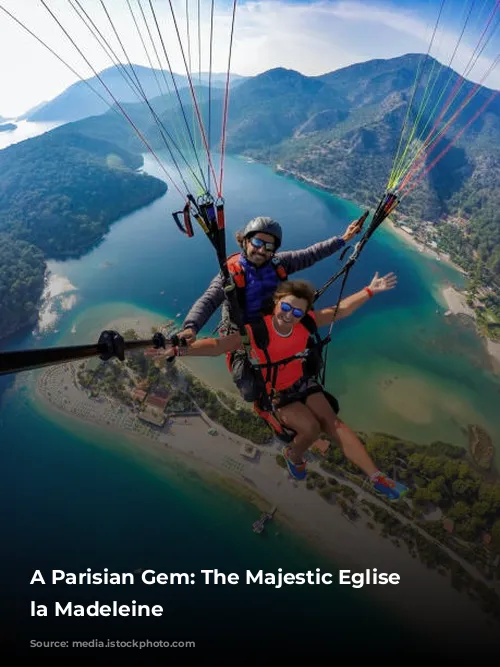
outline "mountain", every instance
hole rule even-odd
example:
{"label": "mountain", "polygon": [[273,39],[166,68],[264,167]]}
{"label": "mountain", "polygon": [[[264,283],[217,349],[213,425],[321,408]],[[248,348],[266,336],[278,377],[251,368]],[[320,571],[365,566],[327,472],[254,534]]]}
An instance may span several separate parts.
{"label": "mountain", "polygon": [[[99,94],[113,106],[113,97],[119,102],[139,102],[143,99],[140,92],[141,88],[148,99],[166,94],[170,91],[176,92],[170,72],[136,65],[123,65],[108,68],[99,73],[99,77],[95,76],[83,81],[76,82],[51,101],[42,104],[22,116],[28,120],[34,122],[59,121],[72,121],[104,113],[110,108],[95,92]],[[213,88],[225,87],[227,75],[219,73],[211,73],[211,84]],[[193,84],[208,84],[209,73],[193,73],[191,76]],[[174,74],[175,85],[179,89],[187,87],[189,83],[187,76]],[[247,78],[234,74],[229,78],[232,87],[240,85]]]}
{"label": "mountain", "polygon": [[25,112],[21,115],[15,119],[19,121],[23,120],[27,120],[46,105],[49,103],[46,100],[39,103]]}
{"label": "mountain", "polygon": [[320,127],[324,122],[332,123],[337,122],[347,116],[348,102],[326,83],[302,75],[292,70],[277,68],[264,73],[244,82],[232,93],[229,107],[227,141],[228,150],[236,152],[278,144],[285,138],[302,133],[315,132],[315,125]]}
{"label": "mountain", "polygon": [[[407,114],[419,65],[424,57],[418,54],[408,54],[398,58],[360,63],[317,77],[303,77],[275,69],[273,78],[283,97],[295,90],[297,97],[291,101],[290,112],[282,116],[261,112],[270,104],[273,109],[279,107],[261,86],[269,72],[245,82],[232,94],[231,103],[236,109],[236,115],[230,114],[227,150],[246,154],[306,181],[312,182],[339,196],[374,206],[385,190]],[[485,278],[500,282],[500,99],[496,98],[478,118],[473,118],[492,94],[491,90],[459,79],[459,74],[428,57],[413,98],[405,138],[419,116],[417,139],[421,130],[430,131],[444,106],[450,91],[460,89],[456,100],[444,118],[445,123],[469,96],[471,101],[446,131],[426,162],[427,167],[443,149],[448,151],[397,210],[415,220],[435,222],[437,231],[447,238],[446,247],[465,268],[471,269],[479,260],[485,268]],[[237,117],[241,95],[247,102],[245,124],[254,129],[245,140],[239,130],[242,121]],[[311,102],[312,83],[323,85]],[[462,226],[450,225],[445,221],[458,216]],[[467,122],[474,119],[473,123],[459,136]],[[437,127],[440,132],[444,124],[441,120]],[[295,118],[295,109],[302,109]]]}
{"label": "mountain", "polygon": [[[458,74],[429,57],[418,54],[408,54],[394,59],[366,61],[319,76],[308,77],[289,69],[277,68],[240,82],[230,94],[226,147],[227,152],[244,154],[340,196],[373,208],[385,190],[406,120],[405,140],[418,118],[417,139],[422,130],[430,131],[448,96],[448,91],[459,89],[459,93],[445,121],[471,96],[471,101],[444,134],[437,148],[426,161],[428,167],[436,155],[444,149],[448,151],[396,211],[414,221],[431,221],[454,259],[470,270],[479,262],[500,283],[500,98],[496,98],[476,120],[475,116],[493,91],[459,78]],[[184,135],[183,146],[189,145],[186,124],[190,126],[194,145],[202,145],[188,89],[182,89],[183,114],[174,94],[152,100],[164,126],[174,136]],[[93,137],[109,138],[130,150],[143,150],[125,121],[110,113],[78,122],[78,131]],[[129,103],[126,108],[155,149],[165,148],[165,143],[144,104]],[[215,151],[219,148],[223,110],[223,90],[213,89],[210,116],[210,140]],[[198,109],[207,129],[209,115],[206,89],[199,88]],[[469,120],[475,121],[457,138]],[[417,73],[421,73],[416,87],[413,91]],[[437,125],[439,131],[444,130],[442,122]]]}

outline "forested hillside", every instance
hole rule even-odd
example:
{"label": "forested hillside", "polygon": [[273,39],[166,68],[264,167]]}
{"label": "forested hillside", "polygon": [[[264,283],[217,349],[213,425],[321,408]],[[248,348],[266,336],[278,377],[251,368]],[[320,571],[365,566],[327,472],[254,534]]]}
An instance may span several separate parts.
{"label": "forested hillside", "polygon": [[78,256],[100,240],[115,220],[163,195],[168,187],[163,181],[134,171],[144,163],[140,155],[130,153],[112,143],[83,136],[67,126],[14,145],[0,151],[0,232],[2,239],[0,292],[1,296],[0,339],[33,321],[42,291],[46,259]]}

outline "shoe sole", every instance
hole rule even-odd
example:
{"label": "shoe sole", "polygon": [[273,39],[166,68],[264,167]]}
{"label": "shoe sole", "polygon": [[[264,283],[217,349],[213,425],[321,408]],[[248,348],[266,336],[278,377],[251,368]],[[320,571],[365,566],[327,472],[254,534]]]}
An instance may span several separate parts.
{"label": "shoe sole", "polygon": [[376,489],[373,489],[377,492],[376,493],[386,498],[391,502],[393,502],[397,501],[401,499],[406,495],[408,491],[407,490],[401,493],[396,497],[390,497],[386,494],[383,492]]}
{"label": "shoe sole", "polygon": [[282,454],[285,460],[287,467],[287,469],[289,473],[292,478],[298,481],[302,481],[306,478],[306,474],[305,473],[303,477],[298,477],[294,475],[290,467],[290,463],[289,460],[285,454],[285,452],[287,448],[285,446],[282,450]]}

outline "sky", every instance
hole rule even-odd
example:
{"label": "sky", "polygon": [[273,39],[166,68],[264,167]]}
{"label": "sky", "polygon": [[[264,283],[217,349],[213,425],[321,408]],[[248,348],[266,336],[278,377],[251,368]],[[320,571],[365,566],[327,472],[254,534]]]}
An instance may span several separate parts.
{"label": "sky", "polygon": [[[500,88],[500,65],[493,68],[500,53],[500,0],[238,0],[230,71],[242,75],[255,75],[275,67],[294,69],[305,75],[319,75],[352,64],[376,58],[392,58],[408,53],[427,53],[454,69],[471,80],[495,89]],[[128,57],[134,63],[149,66],[147,52],[154,65],[158,65],[141,11],[142,7],[163,68],[167,67],[151,6],[154,10],[172,70],[182,74],[186,72],[183,56],[194,72],[199,70],[201,49],[201,71],[209,70],[210,18],[211,0],[0,0],[0,116],[14,118],[42,102],[52,99],[73,83],[113,65],[112,61],[82,20],[82,7],[123,63],[127,62],[107,15],[111,18]],[[233,0],[214,0],[213,72],[227,72]],[[2,11],[3,6],[50,47],[76,71],[71,71],[33,37]],[[79,53],[48,10],[52,12],[83,53]],[[468,15],[468,21],[456,53],[455,49]],[[176,24],[181,37],[182,51],[176,33]]]}

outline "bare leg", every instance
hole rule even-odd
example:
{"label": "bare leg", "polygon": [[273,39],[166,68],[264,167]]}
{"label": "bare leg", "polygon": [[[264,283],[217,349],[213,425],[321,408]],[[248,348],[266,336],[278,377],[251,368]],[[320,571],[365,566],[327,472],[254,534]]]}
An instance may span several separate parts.
{"label": "bare leg", "polygon": [[293,463],[299,465],[303,462],[303,455],[314,442],[317,438],[321,430],[320,423],[308,407],[300,402],[295,402],[277,410],[280,421],[286,426],[296,431],[296,435],[291,446],[292,451],[290,457]]}
{"label": "bare leg", "polygon": [[355,433],[350,429],[338,418],[324,394],[319,392],[309,396],[306,401],[307,406],[315,416],[320,424],[323,431],[330,435],[340,444],[345,455],[353,464],[357,466],[370,477],[379,470],[378,469]]}

